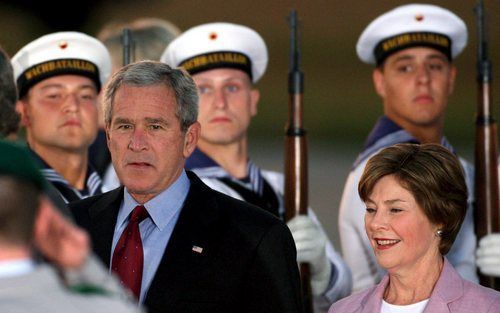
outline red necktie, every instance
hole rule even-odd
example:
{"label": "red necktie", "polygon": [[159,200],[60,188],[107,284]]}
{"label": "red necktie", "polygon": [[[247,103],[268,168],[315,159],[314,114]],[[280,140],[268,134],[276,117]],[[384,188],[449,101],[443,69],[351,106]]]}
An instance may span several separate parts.
{"label": "red necktie", "polygon": [[140,206],[136,206],[132,212],[128,224],[124,230],[114,250],[112,261],[112,269],[119,277],[122,284],[130,289],[139,300],[141,287],[143,267],[143,248],[139,228],[139,223],[149,216],[147,211],[144,206]]}

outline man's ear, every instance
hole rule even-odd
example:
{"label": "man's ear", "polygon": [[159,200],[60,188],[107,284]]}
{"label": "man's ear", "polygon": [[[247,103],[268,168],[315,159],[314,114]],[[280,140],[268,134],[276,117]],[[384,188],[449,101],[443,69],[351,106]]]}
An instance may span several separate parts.
{"label": "man's ear", "polygon": [[251,115],[252,117],[256,115],[258,111],[258,104],[260,97],[260,91],[257,89],[251,89],[250,94],[250,109]]}
{"label": "man's ear", "polygon": [[373,70],[372,77],[376,93],[382,98],[385,98],[386,93],[385,92],[385,81],[383,73],[381,69],[377,68]]}
{"label": "man's ear", "polygon": [[183,154],[186,159],[190,156],[195,149],[199,138],[200,137],[201,127],[200,123],[196,121],[196,122],[189,126],[189,127],[185,133],[184,142]]}
{"label": "man's ear", "polygon": [[27,107],[28,107],[28,104],[26,100],[25,99],[21,99],[17,101],[15,107],[16,112],[20,115],[21,119],[21,125],[25,127],[28,127],[30,124],[30,119]]}
{"label": "man's ear", "polygon": [[105,129],[106,140],[108,148],[109,149],[110,149],[109,144],[110,146],[110,138],[109,134],[110,128],[110,124],[106,123],[105,122],[104,131]]}

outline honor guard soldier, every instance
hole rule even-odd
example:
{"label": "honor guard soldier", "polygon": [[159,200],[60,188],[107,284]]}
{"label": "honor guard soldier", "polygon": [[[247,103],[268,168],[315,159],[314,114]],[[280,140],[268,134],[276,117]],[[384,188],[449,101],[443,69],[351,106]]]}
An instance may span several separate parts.
{"label": "honor guard soldier", "polygon": [[[384,276],[383,270],[378,266],[364,229],[365,206],[358,195],[358,182],[369,158],[383,148],[399,143],[439,143],[453,151],[452,147],[444,135],[445,113],[449,97],[453,91],[457,71],[452,62],[465,48],[467,41],[467,28],[463,21],[449,10],[433,5],[410,4],[398,7],[380,16],[370,23],[359,38],[356,49],[358,56],[362,61],[375,67],[372,76],[376,92],[382,99],[384,114],[377,122],[366,140],[364,148],[355,162],[346,182],[340,206],[339,223],[343,256],[353,272],[354,291],[359,291],[375,284]],[[467,215],[457,238],[447,257],[463,278],[477,282],[474,256],[476,238],[473,230],[472,205],[473,175],[471,166],[462,159],[460,160],[465,171],[469,194]]]}
{"label": "honor guard soldier", "polygon": [[[167,47],[161,59],[169,65],[183,67],[192,75],[197,86],[200,96],[198,121],[201,125],[201,135],[196,149],[186,162],[186,168],[192,170],[210,187],[235,198],[243,200],[258,206],[276,216],[283,218],[284,213],[283,198],[283,175],[279,173],[263,170],[249,159],[247,131],[252,119],[256,115],[260,94],[255,85],[264,74],[268,61],[268,54],[265,42],[257,32],[245,26],[228,23],[210,23],[191,28],[182,34]],[[351,278],[349,269],[330,243],[314,213],[310,211],[310,216],[299,216],[288,222],[296,244],[298,261],[311,263],[311,282],[315,305],[326,308],[334,301],[349,294],[351,289]]]}
{"label": "honor guard soldier", "polygon": [[109,75],[111,68],[110,56],[103,44],[94,38],[80,32],[59,32],[40,37],[22,48],[12,59],[12,63],[19,93],[18,110],[21,114],[21,122],[26,127],[27,142],[30,148],[43,164],[42,173],[58,190],[67,203],[101,193],[101,179],[88,162],[88,149],[97,135],[98,94]]}

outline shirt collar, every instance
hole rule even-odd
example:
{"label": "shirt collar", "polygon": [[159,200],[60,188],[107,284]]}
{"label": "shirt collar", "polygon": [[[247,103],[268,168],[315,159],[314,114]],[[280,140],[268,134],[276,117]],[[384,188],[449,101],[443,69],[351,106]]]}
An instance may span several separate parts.
{"label": "shirt collar", "polygon": [[[164,229],[170,221],[182,207],[189,191],[190,185],[189,179],[184,171],[183,171],[176,181],[166,189],[156,196],[144,204],[152,221],[160,231]],[[123,204],[117,218],[117,225],[121,225],[127,221],[131,212],[138,204],[133,198],[125,186],[124,199]]]}
{"label": "shirt collar", "polygon": [[34,260],[28,258],[24,259],[4,261],[0,261],[0,278],[4,278],[24,275],[33,271],[34,271],[36,266]]}

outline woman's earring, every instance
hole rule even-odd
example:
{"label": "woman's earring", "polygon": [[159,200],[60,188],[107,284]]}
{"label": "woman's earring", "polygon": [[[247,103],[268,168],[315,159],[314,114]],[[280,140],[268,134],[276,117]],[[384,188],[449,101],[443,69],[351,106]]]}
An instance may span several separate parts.
{"label": "woman's earring", "polygon": [[436,236],[441,237],[442,237],[443,233],[443,231],[441,230],[437,230],[436,235]]}

